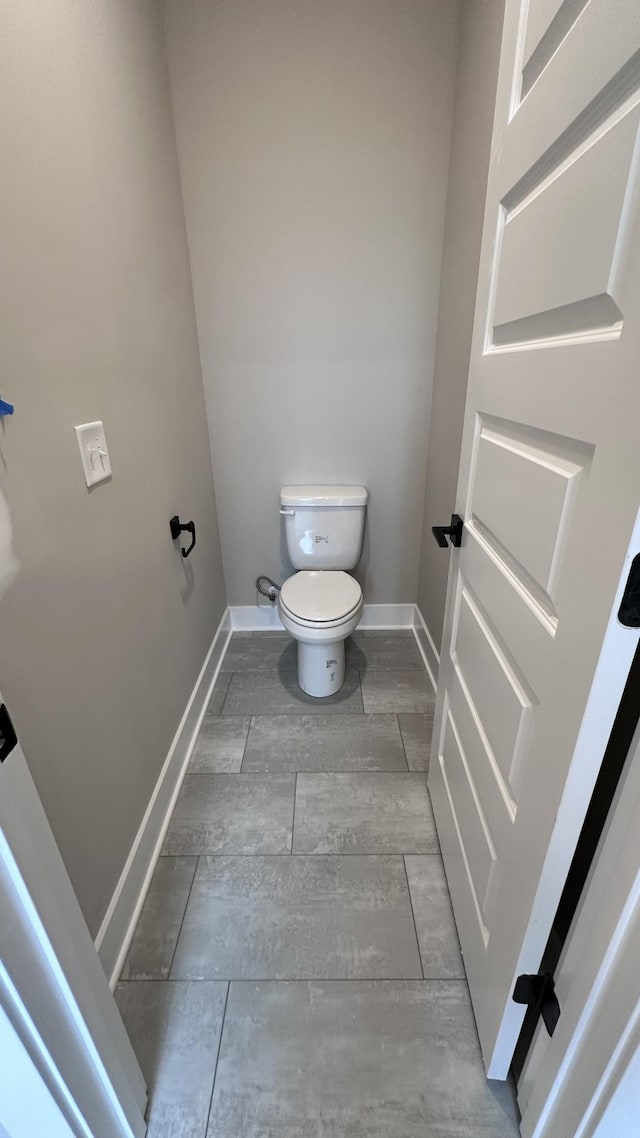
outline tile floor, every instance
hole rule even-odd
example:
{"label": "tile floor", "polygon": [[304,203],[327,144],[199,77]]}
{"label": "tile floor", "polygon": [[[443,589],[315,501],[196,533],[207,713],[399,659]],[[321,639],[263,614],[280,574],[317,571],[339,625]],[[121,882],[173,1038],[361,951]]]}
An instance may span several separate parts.
{"label": "tile floor", "polygon": [[333,698],[316,702],[296,688],[294,643],[285,635],[235,634],[230,642],[123,971],[116,997],[150,1088],[149,1138],[517,1138],[516,1112],[508,1086],[486,1082],[426,784],[434,700],[412,633],[358,632],[348,644],[346,686]]}

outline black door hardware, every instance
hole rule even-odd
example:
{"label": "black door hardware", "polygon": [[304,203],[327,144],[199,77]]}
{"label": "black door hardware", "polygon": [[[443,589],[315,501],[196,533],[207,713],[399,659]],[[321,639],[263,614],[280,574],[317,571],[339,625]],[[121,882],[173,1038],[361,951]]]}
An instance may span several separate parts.
{"label": "black door hardware", "polygon": [[17,744],[17,736],[5,704],[0,705],[0,764],[5,760]]}
{"label": "black door hardware", "polygon": [[194,520],[184,524],[181,523],[178,515],[174,515],[170,520],[170,529],[173,540],[177,540],[183,530],[187,532],[193,537],[191,543],[187,548],[181,547],[181,551],[183,558],[187,558],[195,547],[196,543],[196,534]]}
{"label": "black door hardware", "polygon": [[457,514],[451,514],[451,521],[449,526],[432,526],[432,532],[439,546],[443,548],[448,548],[447,535],[450,536],[451,544],[455,547],[461,547],[463,528],[463,519]]}
{"label": "black door hardware", "polygon": [[640,553],[633,558],[626,586],[618,613],[618,621],[627,627],[634,628],[640,628]]}
{"label": "black door hardware", "polygon": [[514,1002],[528,1006],[542,1018],[549,1035],[552,1036],[560,1016],[561,1010],[555,991],[555,987],[553,977],[549,971],[544,973],[532,975],[522,974],[517,979],[512,998]]}

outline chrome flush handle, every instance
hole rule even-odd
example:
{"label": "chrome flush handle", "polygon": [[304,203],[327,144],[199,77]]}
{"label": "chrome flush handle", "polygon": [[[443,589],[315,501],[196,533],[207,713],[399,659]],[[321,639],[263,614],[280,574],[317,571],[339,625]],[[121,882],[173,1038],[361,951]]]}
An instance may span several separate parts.
{"label": "chrome flush handle", "polygon": [[280,507],[280,514],[282,515],[291,516],[295,516],[296,512],[294,509],[284,508]]}

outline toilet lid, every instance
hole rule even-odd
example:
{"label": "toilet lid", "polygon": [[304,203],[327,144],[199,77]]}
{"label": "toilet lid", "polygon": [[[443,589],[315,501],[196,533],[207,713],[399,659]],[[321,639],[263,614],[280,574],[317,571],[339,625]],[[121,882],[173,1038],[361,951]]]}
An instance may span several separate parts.
{"label": "toilet lid", "polygon": [[359,603],[362,595],[361,588],[357,581],[344,571],[300,571],[284,582],[281,592],[281,599],[286,608],[295,616],[307,621],[322,622],[336,620],[350,613]]}

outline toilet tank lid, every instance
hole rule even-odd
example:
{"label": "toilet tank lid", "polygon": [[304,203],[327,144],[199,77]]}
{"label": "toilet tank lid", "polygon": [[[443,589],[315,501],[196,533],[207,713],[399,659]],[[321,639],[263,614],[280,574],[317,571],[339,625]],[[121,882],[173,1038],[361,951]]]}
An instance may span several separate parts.
{"label": "toilet tank lid", "polygon": [[284,506],[343,506],[366,505],[368,498],[368,492],[365,486],[337,485],[292,485],[282,487],[280,495],[280,503]]}

